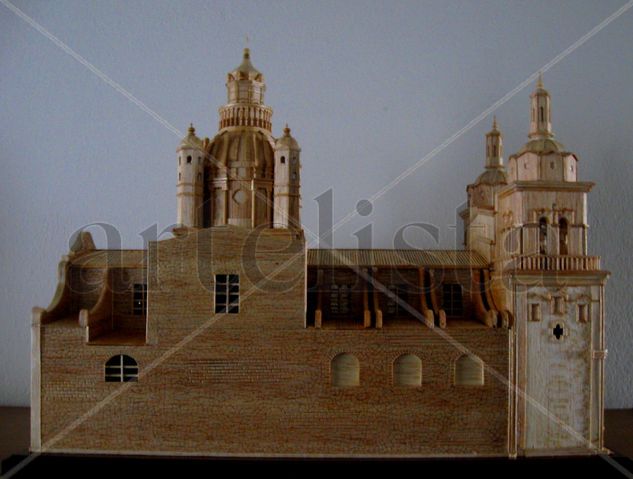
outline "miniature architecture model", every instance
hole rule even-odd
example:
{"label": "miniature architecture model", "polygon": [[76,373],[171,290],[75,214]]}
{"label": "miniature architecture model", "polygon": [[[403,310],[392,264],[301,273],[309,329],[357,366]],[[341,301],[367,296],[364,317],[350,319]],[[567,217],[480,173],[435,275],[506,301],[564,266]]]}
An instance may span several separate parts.
{"label": "miniature architecture model", "polygon": [[504,165],[502,137],[496,122],[486,137],[486,169],[468,189],[468,206],[464,211],[465,251],[306,249],[300,218],[300,148],[287,126],[279,138],[272,137],[272,109],[264,104],[265,82],[245,49],[242,64],[227,75],[228,103],[219,109],[219,131],[212,140],[199,138],[192,125],[177,149],[177,223],[173,238],[151,242],[146,250],[96,250],[89,233],[81,233],[59,266],[59,285],[49,308],[34,308],[32,331],[32,451],[261,456],[508,456],[599,453],[603,451],[604,287],[608,273],[601,270],[599,257],[587,256],[587,194],[594,184],[577,180],[577,158],[553,138],[550,97],[540,81],[531,97],[530,141]]}

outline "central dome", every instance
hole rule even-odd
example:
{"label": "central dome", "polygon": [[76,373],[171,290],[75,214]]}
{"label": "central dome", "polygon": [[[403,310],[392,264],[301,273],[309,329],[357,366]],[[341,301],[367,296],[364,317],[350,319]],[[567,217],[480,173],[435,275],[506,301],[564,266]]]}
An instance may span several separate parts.
{"label": "central dome", "polygon": [[[272,135],[272,109],[264,103],[265,84],[263,74],[252,65],[249,50],[245,48],[242,63],[227,74],[227,103],[219,108],[219,131],[211,141],[207,137],[202,142],[196,135],[192,126],[179,147],[179,224],[186,228],[203,228],[228,225],[248,228],[265,227],[287,228],[295,224],[299,225],[299,146],[287,127],[278,143]],[[288,154],[285,150],[293,151],[292,162],[285,163]],[[180,150],[185,150],[186,161],[181,161]],[[276,168],[276,156],[279,157],[280,167]]]}
{"label": "central dome", "polygon": [[274,140],[270,134],[259,128],[230,128],[221,130],[206,146],[207,159],[209,159],[206,177],[214,179],[207,186],[204,203],[209,212],[204,216],[211,219],[208,226],[231,225],[246,227],[254,227],[260,225],[268,225],[272,224],[273,208],[272,195],[274,183]]}
{"label": "central dome", "polygon": [[274,138],[260,129],[236,129],[225,129],[219,132],[208,145],[207,153],[211,156],[212,168],[221,176],[223,168],[255,168],[254,173],[236,171],[231,177],[237,179],[263,178],[272,179],[272,171],[274,160]]}

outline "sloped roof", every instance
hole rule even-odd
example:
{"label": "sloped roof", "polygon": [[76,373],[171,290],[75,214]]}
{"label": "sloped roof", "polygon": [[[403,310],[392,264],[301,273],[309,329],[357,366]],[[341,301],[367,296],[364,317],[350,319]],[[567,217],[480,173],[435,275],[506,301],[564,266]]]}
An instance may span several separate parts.
{"label": "sloped roof", "polygon": [[117,250],[113,249],[107,250],[102,249],[90,251],[71,258],[70,264],[86,268],[123,267],[143,267],[146,250]]}
{"label": "sloped roof", "polygon": [[[484,268],[489,265],[482,256],[474,251],[454,250],[381,249],[309,249],[307,253],[307,260],[308,266],[329,266],[342,267],[351,265],[356,266],[399,267],[459,268]],[[71,264],[84,267],[101,268],[106,267],[140,267],[144,266],[145,250],[95,250],[80,255],[71,259]]]}
{"label": "sloped roof", "polygon": [[533,153],[541,155],[553,153],[558,153],[562,155],[572,154],[567,152],[564,145],[552,138],[536,138],[530,140],[516,153],[510,156],[513,157],[517,157],[525,153]]}
{"label": "sloped roof", "polygon": [[501,168],[494,168],[496,169],[489,168],[480,175],[476,180],[475,185],[481,184],[492,185],[494,186],[508,183],[508,177],[505,169]]}
{"label": "sloped roof", "polygon": [[356,266],[413,267],[450,268],[484,268],[489,265],[482,256],[474,251],[452,250],[428,250],[406,249],[309,249],[307,256],[308,266],[329,266],[342,267],[350,265]]}

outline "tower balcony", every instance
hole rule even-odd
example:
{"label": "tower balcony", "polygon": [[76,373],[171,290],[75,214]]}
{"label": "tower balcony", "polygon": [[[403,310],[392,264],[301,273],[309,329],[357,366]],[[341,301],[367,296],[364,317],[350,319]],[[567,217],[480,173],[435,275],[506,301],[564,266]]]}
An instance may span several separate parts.
{"label": "tower balcony", "polygon": [[510,264],[510,269],[526,271],[599,271],[601,268],[600,257],[596,256],[549,255],[521,255],[513,258]]}

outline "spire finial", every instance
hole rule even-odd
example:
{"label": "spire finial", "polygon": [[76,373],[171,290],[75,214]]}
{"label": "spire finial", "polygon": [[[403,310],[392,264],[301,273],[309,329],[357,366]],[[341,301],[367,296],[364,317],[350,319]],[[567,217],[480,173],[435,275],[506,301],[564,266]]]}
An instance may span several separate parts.
{"label": "spire finial", "polygon": [[497,124],[496,115],[493,115],[493,119],[492,128],[493,130],[497,130],[498,128]]}
{"label": "spire finial", "polygon": [[286,123],[283,132],[284,132],[284,136],[288,137],[289,136],[290,136],[291,131],[288,125],[288,123]]}
{"label": "spire finial", "polygon": [[245,46],[243,52],[243,59],[246,60],[250,60],[250,49],[249,47],[250,39],[248,35],[249,34],[245,35]]}
{"label": "spire finial", "polygon": [[190,123],[188,130],[189,135],[195,135],[195,129],[193,125],[193,123]]}
{"label": "spire finial", "polygon": [[553,137],[551,119],[551,100],[548,91],[544,88],[543,81],[543,72],[539,71],[535,90],[531,93],[530,124],[529,138],[549,138]]}

